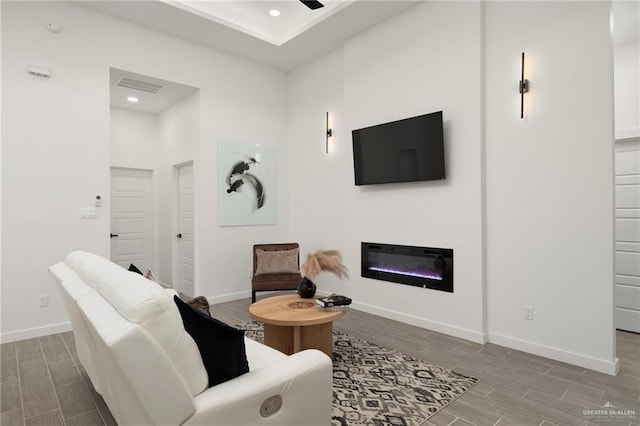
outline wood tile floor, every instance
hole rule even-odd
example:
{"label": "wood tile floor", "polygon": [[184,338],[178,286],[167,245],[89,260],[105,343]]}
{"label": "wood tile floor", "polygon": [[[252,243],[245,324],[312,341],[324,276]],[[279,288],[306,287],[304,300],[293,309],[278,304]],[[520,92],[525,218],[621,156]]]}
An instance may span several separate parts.
{"label": "wood tile floor", "polygon": [[[422,426],[507,425],[565,426],[570,425],[640,425],[640,334],[617,331],[617,354],[620,359],[621,370],[618,376],[614,377],[491,344],[480,345],[358,311],[353,309],[335,323],[335,329],[455,371],[479,378],[479,383],[468,392],[425,422]],[[1,381],[0,398],[2,426],[19,425],[116,425],[101,397],[94,391],[86,374],[78,362],[72,333],[68,332],[1,345]],[[250,320],[248,313],[250,298],[212,306],[213,315],[231,325]],[[608,403],[620,409],[636,411],[634,415],[597,417],[586,411],[600,409]]]}

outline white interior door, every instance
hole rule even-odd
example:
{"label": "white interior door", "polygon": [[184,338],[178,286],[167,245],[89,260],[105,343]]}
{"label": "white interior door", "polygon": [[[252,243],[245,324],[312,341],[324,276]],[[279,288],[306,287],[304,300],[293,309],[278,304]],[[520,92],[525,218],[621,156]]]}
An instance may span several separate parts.
{"label": "white interior door", "polygon": [[640,143],[631,146],[631,150],[620,151],[615,153],[615,197],[616,201],[615,228],[616,269],[615,290],[615,314],[616,328],[640,333]]}
{"label": "white interior door", "polygon": [[176,236],[177,256],[174,257],[174,271],[176,271],[176,290],[181,292],[189,296],[193,296],[195,291],[194,278],[195,261],[194,258],[194,225],[195,219],[194,198],[195,190],[193,164],[189,164],[183,166],[177,167],[177,231]]}
{"label": "white interior door", "polygon": [[151,171],[135,169],[111,168],[111,260],[126,268],[132,263],[144,273],[148,269],[152,269],[153,251],[152,193],[151,188],[151,182],[152,176]]}

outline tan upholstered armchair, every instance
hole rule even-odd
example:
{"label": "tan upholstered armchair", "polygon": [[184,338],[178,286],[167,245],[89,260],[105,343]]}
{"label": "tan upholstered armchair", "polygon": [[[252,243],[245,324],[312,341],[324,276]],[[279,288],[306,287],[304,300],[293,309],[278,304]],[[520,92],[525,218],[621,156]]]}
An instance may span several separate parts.
{"label": "tan upholstered armchair", "polygon": [[281,243],[279,244],[257,244],[253,246],[253,266],[252,289],[252,303],[256,301],[256,292],[263,291],[295,290],[302,279],[299,269],[299,243]]}

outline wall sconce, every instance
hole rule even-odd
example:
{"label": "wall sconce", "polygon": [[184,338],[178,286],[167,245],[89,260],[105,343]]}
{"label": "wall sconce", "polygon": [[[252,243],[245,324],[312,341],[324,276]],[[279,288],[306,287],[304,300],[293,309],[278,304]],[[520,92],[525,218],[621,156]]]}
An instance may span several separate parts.
{"label": "wall sconce", "polygon": [[524,78],[525,68],[525,54],[526,53],[522,52],[521,61],[521,78],[519,84],[519,91],[521,99],[520,100],[521,105],[520,106],[520,118],[523,119],[524,117],[524,94],[529,91],[529,81]]}
{"label": "wall sconce", "polygon": [[328,147],[328,142],[330,137],[332,137],[332,130],[329,126],[329,112],[326,112],[326,126],[325,145],[325,153],[327,153],[329,152]]}

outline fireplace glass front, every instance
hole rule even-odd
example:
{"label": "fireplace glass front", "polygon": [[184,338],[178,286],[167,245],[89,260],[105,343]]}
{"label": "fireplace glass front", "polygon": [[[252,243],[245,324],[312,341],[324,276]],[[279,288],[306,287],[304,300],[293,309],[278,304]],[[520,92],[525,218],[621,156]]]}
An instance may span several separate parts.
{"label": "fireplace glass front", "polygon": [[361,273],[363,277],[449,292],[453,292],[453,250],[445,248],[434,248],[372,243],[363,242],[361,248],[362,253],[361,262]]}

